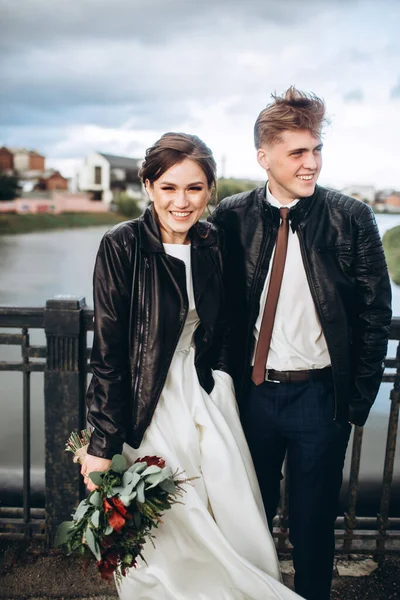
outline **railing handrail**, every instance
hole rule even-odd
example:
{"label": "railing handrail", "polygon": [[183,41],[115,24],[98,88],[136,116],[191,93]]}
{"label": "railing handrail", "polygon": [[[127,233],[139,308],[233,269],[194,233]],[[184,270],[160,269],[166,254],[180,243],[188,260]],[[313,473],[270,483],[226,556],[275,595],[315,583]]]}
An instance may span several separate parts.
{"label": "railing handrail", "polygon": [[[0,306],[0,328],[5,327],[24,327],[43,328],[44,324],[44,315],[45,307],[23,307],[14,305],[10,306]],[[400,316],[393,316],[391,322],[391,327],[389,337],[392,340],[400,340]],[[93,308],[87,307],[83,307],[84,322],[86,327],[89,331],[93,329],[92,321],[94,314]]]}
{"label": "railing handrail", "polygon": [[391,327],[389,337],[389,339],[394,340],[400,340],[400,316],[394,316],[393,318],[392,316]]}
{"label": "railing handrail", "polygon": [[[62,296],[48,300],[45,307],[0,306],[0,328],[20,328],[20,332],[0,333],[0,345],[21,346],[21,358],[19,362],[0,361],[0,371],[20,371],[23,379],[23,509],[8,506],[7,513],[0,509],[0,536],[3,527],[28,535],[45,532],[47,541],[51,543],[58,522],[70,516],[71,506],[84,495],[84,486],[78,471],[64,451],[65,441],[71,430],[81,430],[85,425],[86,409],[85,405],[86,375],[90,369],[88,362],[90,352],[87,346],[87,332],[93,330],[93,308],[87,308],[83,297]],[[347,513],[338,520],[339,527],[344,525],[345,533],[337,533],[336,540],[342,540],[342,550],[347,553],[358,551],[360,547],[357,540],[376,541],[375,554],[382,555],[391,551],[392,546],[400,537],[390,520],[389,510],[394,470],[394,464],[400,405],[400,316],[394,316],[391,322],[390,339],[398,341],[395,357],[385,357],[385,372],[381,381],[394,383],[389,396],[390,412],[379,514],[375,517],[367,517],[373,531],[361,531],[356,511],[358,494],[360,458],[362,446],[363,429],[356,427],[353,442]],[[30,377],[32,372],[44,372],[45,428],[45,500],[46,504],[45,519],[34,519],[30,499]],[[288,522],[287,517],[287,495],[285,491],[279,521],[279,529],[273,532],[278,539],[278,548],[287,551]],[[46,336],[46,343],[39,346],[30,345],[29,329],[42,329]],[[9,518],[16,510],[19,518]]]}
{"label": "railing handrail", "polygon": [[28,327],[42,329],[44,328],[44,317],[45,307],[30,307],[8,306],[0,306],[0,328],[10,327],[21,328]]}

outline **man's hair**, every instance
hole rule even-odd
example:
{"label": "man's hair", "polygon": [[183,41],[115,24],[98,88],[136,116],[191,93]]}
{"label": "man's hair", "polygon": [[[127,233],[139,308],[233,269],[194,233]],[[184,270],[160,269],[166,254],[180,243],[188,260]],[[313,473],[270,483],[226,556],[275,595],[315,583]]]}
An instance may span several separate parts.
{"label": "man's hair", "polygon": [[257,119],[254,128],[254,142],[257,150],[263,145],[279,140],[282,132],[286,130],[308,130],[317,138],[321,133],[322,125],[330,123],[325,114],[325,105],[324,101],[312,93],[305,93],[291,86],[280,96],[272,94],[273,101],[266,108],[262,110]]}

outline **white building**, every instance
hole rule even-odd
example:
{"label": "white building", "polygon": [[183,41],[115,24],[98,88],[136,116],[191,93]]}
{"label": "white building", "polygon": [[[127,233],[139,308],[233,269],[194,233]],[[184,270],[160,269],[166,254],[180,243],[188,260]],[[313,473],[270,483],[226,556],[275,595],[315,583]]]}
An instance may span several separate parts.
{"label": "white building", "polygon": [[103,201],[109,205],[119,193],[124,192],[129,196],[137,200],[140,207],[143,208],[147,205],[147,198],[138,175],[142,160],[133,158],[124,157],[101,153],[94,152],[86,156],[84,163],[78,174],[78,186],[80,191],[91,193],[93,200]]}

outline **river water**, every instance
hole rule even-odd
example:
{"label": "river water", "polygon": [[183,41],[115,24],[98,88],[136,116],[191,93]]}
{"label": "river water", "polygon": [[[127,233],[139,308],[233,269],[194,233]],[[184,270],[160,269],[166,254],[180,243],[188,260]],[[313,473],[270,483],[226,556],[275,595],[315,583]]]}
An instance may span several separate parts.
{"label": "river water", "polygon": [[[0,305],[35,306],[44,306],[47,299],[59,294],[85,296],[88,305],[92,307],[92,274],[95,257],[101,238],[108,227],[93,227],[93,228],[4,236],[0,236]],[[2,373],[0,377],[0,404],[1,408],[0,431],[0,486],[8,489],[20,487],[22,480],[22,378],[20,373]],[[388,418],[390,405],[389,396],[391,385],[383,383],[365,430],[361,468],[361,479],[378,481],[382,477]],[[34,372],[31,376],[32,392],[32,479],[35,503],[40,503],[40,489],[43,485],[44,437],[43,374]],[[400,224],[400,215],[376,215],[381,236],[388,229]],[[20,351],[18,347],[13,348],[0,346],[0,360],[20,360]],[[400,286],[393,285],[393,314],[400,316]],[[44,344],[44,334],[40,331],[31,330],[31,345]],[[389,356],[395,356],[395,342],[390,342]],[[397,473],[399,472],[400,448],[397,453]],[[400,479],[397,474],[397,487],[400,487]],[[348,459],[344,472],[348,473]]]}

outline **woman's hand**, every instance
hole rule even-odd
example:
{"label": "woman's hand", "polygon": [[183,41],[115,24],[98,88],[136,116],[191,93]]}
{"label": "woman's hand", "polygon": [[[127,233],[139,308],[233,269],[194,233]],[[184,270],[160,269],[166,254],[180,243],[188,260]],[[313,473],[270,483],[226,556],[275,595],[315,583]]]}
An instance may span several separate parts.
{"label": "woman's hand", "polygon": [[94,491],[97,487],[91,480],[89,477],[90,473],[95,471],[100,472],[106,471],[110,467],[112,460],[98,457],[87,454],[81,467],[81,474],[83,475],[84,481],[89,491]]}

